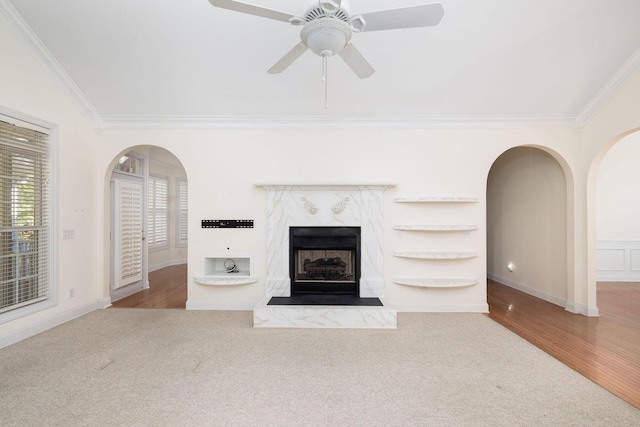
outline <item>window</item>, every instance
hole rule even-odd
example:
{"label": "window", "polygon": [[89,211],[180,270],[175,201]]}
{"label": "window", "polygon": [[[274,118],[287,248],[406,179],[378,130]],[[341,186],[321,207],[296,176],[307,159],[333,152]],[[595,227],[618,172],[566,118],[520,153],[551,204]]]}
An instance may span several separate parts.
{"label": "window", "polygon": [[133,153],[129,153],[129,154],[122,156],[119,160],[114,169],[115,171],[122,172],[135,175],[143,175],[143,159],[138,157]]}
{"label": "window", "polygon": [[176,200],[177,204],[176,209],[177,213],[176,240],[176,247],[186,247],[188,244],[188,184],[186,180],[182,179],[176,179],[176,189],[177,195]]}
{"label": "window", "polygon": [[150,175],[148,182],[148,229],[146,235],[147,240],[150,250],[163,249],[168,248],[168,180],[162,177]]}
{"label": "window", "polygon": [[52,267],[50,245],[52,216],[51,218],[50,159],[50,138],[47,130],[33,130],[39,127],[0,117],[0,318],[5,321],[16,317],[7,313],[26,314],[25,310],[36,310],[55,303],[53,299],[51,272]]}

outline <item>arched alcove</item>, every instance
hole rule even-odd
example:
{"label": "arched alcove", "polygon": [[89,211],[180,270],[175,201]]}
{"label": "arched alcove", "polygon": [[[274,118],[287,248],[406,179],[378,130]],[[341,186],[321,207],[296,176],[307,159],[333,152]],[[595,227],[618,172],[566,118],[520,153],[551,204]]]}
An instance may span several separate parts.
{"label": "arched alcove", "polygon": [[[118,153],[109,164],[104,172],[105,238],[105,275],[107,279],[102,294],[112,300],[123,296],[113,293],[119,266],[117,252],[119,247],[117,237],[117,211],[119,204],[116,200],[117,187],[116,183],[138,181],[142,200],[142,219],[140,236],[141,248],[141,261],[140,265],[141,285],[137,290],[149,288],[148,273],[178,264],[187,264],[188,250],[186,236],[187,213],[183,198],[182,208],[179,198],[180,192],[186,197],[187,185],[187,174],[181,161],[171,152],[161,147],[146,145],[128,147]],[[149,238],[152,210],[148,207],[149,184],[154,178],[166,183],[166,217],[166,244],[149,250]],[[136,172],[124,166],[132,159],[140,161],[140,170]]]}
{"label": "arched alcove", "polygon": [[571,266],[568,239],[568,219],[570,215],[571,180],[567,178],[567,167],[558,154],[538,147],[522,146],[507,150],[495,160],[488,175],[487,184],[487,272],[488,278],[561,306],[565,307],[571,283],[569,279]]}

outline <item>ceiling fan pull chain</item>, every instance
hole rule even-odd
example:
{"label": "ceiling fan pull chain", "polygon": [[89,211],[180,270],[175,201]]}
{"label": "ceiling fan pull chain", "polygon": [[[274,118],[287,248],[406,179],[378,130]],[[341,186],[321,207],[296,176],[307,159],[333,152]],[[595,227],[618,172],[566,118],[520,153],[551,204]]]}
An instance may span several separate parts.
{"label": "ceiling fan pull chain", "polygon": [[325,96],[325,103],[324,108],[327,109],[328,107],[328,56],[323,55],[322,58],[322,76],[323,74],[322,81],[324,82]]}
{"label": "ceiling fan pull chain", "polygon": [[321,66],[322,64],[322,69],[321,82],[323,82],[323,84],[326,80],[326,57],[324,56],[322,56],[322,61]]}

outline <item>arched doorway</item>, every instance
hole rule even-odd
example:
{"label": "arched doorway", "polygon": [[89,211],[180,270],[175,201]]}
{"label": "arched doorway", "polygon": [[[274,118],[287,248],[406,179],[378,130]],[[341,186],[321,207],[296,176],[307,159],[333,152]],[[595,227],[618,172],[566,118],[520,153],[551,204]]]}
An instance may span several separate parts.
{"label": "arched doorway", "polygon": [[[122,152],[112,161],[110,169],[108,202],[110,247],[108,252],[110,261],[109,296],[116,307],[174,308],[183,307],[186,302],[186,265],[187,261],[188,189],[186,172],[181,162],[170,152],[162,148],[153,146],[136,146]],[[165,291],[175,300],[170,301],[158,295],[164,286],[172,286]],[[175,298],[183,300],[176,305]]]}
{"label": "arched doorway", "polygon": [[623,137],[608,147],[601,160],[597,170],[595,207],[596,211],[596,282],[640,283],[640,203],[638,182],[640,182],[640,130]]}
{"label": "arched doorway", "polygon": [[533,147],[515,147],[503,153],[492,165],[487,182],[487,274],[490,279],[550,302],[565,307],[567,300],[568,279],[567,226],[567,178],[563,168],[556,158],[544,150]]}

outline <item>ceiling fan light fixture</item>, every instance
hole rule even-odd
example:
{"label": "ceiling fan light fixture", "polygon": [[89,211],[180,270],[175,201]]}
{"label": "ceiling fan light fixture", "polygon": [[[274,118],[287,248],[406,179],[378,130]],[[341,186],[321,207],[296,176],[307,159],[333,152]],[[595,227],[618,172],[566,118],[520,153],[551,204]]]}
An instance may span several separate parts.
{"label": "ceiling fan light fixture", "polygon": [[341,51],[349,42],[352,36],[352,32],[349,24],[339,20],[331,18],[321,18],[308,23],[301,31],[301,39],[310,50],[316,54],[323,57],[335,55]]}

